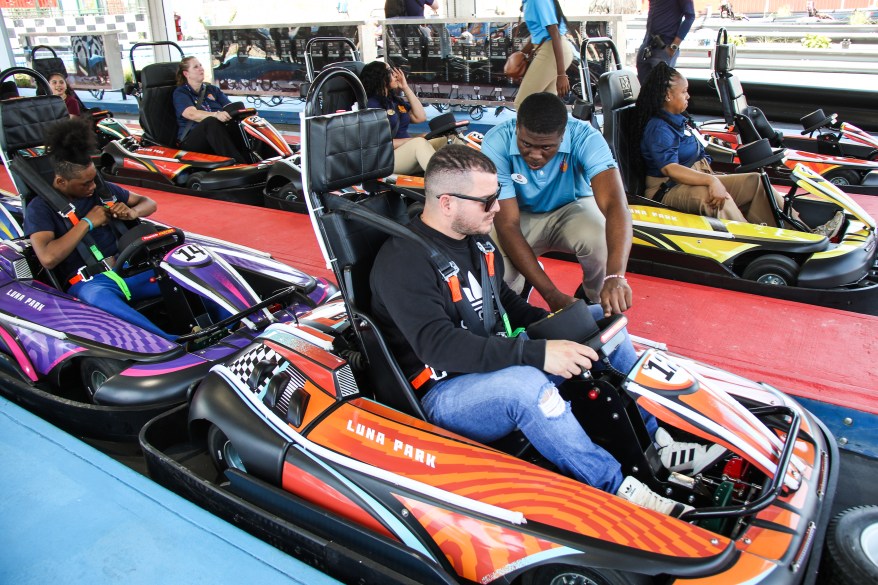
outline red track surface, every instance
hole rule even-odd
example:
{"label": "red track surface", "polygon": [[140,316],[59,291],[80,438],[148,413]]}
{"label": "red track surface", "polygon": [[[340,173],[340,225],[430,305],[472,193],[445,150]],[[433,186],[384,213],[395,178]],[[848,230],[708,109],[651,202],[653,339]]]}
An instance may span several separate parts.
{"label": "red track surface", "polygon": [[[756,380],[764,381],[792,394],[878,414],[878,317],[869,316],[697,285],[632,274],[629,279],[635,295],[634,307],[628,312],[630,330],[633,334],[665,343],[671,350]],[[321,256],[309,219],[303,215],[144,189],[137,190],[157,200],[158,210],[154,218],[190,231],[228,240],[270,252],[277,258],[311,274],[332,277]],[[578,264],[544,258],[544,264],[551,277],[569,291],[574,290],[579,278]],[[878,197],[860,197],[859,202],[878,217]],[[0,187],[11,187],[6,179]]]}
{"label": "red track surface", "polygon": [[[628,313],[632,334],[663,342],[672,350],[756,380],[764,381],[792,394],[878,414],[878,317],[869,316],[651,277],[631,275],[630,280],[635,296],[635,305]],[[321,256],[308,217],[296,214],[141,189],[159,203],[157,218],[185,229],[230,240],[271,252],[276,257],[314,275],[332,276]],[[573,291],[579,280],[579,266],[559,260],[543,259],[551,277],[568,290]],[[867,206],[878,216],[878,198],[865,197]]]}

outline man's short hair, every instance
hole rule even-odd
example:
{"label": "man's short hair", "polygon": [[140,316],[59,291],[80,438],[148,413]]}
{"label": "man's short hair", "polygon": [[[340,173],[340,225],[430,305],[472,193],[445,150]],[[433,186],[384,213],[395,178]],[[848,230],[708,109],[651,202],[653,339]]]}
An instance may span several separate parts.
{"label": "man's short hair", "polygon": [[46,133],[46,144],[47,152],[52,158],[56,175],[66,179],[70,180],[92,165],[92,155],[97,152],[97,142],[95,132],[91,123],[83,118],[70,118],[51,124]]}
{"label": "man's short hair", "polygon": [[517,113],[517,124],[535,134],[546,135],[564,133],[568,120],[568,111],[562,100],[555,95],[547,92],[531,94],[521,103]]}
{"label": "man's short hair", "polygon": [[449,181],[459,181],[462,175],[472,172],[497,173],[496,165],[488,157],[477,150],[467,146],[456,144],[451,144],[440,149],[431,158],[427,166],[424,179],[426,192],[429,197],[434,197],[446,191]]}

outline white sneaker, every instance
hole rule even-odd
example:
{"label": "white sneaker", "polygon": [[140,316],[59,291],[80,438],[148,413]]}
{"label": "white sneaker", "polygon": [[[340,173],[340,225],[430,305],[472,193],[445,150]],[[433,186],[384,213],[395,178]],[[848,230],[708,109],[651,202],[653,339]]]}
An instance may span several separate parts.
{"label": "white sneaker", "polygon": [[668,470],[673,472],[697,474],[709,465],[713,463],[725,453],[726,449],[720,445],[714,444],[709,447],[698,443],[674,441],[671,435],[664,428],[659,428],[656,432],[654,437],[662,463]]}
{"label": "white sneaker", "polygon": [[645,508],[674,517],[678,517],[687,512],[693,509],[693,507],[661,496],[657,494],[639,480],[632,476],[629,476],[625,478],[616,495],[626,500]]}

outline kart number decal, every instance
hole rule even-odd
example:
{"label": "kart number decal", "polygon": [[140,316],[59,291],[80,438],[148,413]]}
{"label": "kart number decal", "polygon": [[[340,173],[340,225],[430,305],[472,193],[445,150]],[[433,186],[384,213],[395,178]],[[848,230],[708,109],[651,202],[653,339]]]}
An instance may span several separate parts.
{"label": "kart number decal", "polygon": [[673,363],[664,355],[657,353],[652,353],[644,362],[636,377],[636,382],[652,390],[677,392],[692,391],[697,388],[697,382],[686,370]]}
{"label": "kart number decal", "polygon": [[192,243],[181,246],[172,252],[170,260],[172,264],[180,266],[195,266],[204,264],[210,261],[210,255],[202,247],[197,244]]}

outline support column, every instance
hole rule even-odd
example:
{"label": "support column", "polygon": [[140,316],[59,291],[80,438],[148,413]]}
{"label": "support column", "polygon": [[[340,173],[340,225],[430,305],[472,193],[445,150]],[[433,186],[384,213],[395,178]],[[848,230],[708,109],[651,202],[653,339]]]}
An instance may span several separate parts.
{"label": "support column", "polygon": [[8,68],[16,65],[14,54],[10,42],[6,25],[5,17],[0,8],[0,36],[0,69],[4,70]]}
{"label": "support column", "polygon": [[[161,41],[176,40],[176,32],[172,10],[166,10],[163,0],[148,0],[147,6],[151,37],[153,41]],[[155,62],[165,62],[179,59],[179,55],[176,51],[166,46],[154,47]],[[169,31],[174,31],[172,35]]]}

